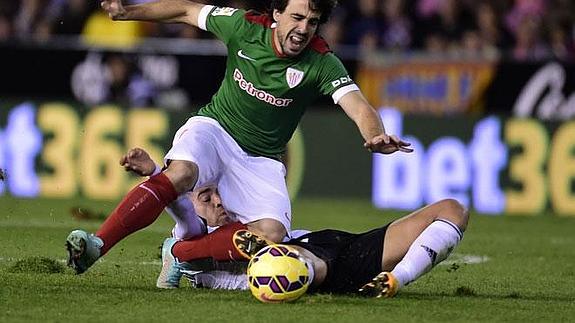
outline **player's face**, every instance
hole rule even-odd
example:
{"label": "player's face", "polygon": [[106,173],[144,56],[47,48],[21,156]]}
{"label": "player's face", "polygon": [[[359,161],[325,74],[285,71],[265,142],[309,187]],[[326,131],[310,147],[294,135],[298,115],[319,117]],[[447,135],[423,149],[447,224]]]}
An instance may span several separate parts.
{"label": "player's face", "polygon": [[290,0],[284,11],[280,12],[274,9],[273,16],[277,24],[275,36],[274,40],[282,54],[292,57],[301,53],[309,43],[312,37],[315,33],[319,25],[321,14],[320,12],[311,10],[309,0]]}
{"label": "player's face", "polygon": [[226,210],[224,209],[221,198],[216,187],[211,186],[203,188],[197,190],[192,193],[192,201],[197,214],[201,217],[204,218],[209,226],[220,226],[230,222],[230,218]]}

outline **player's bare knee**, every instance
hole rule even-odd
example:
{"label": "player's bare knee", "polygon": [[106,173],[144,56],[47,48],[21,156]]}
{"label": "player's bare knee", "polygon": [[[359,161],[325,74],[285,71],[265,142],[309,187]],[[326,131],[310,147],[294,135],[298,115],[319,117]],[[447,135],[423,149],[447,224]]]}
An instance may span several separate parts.
{"label": "player's bare knee", "polygon": [[271,219],[262,219],[248,224],[248,229],[253,231],[267,240],[277,243],[282,242],[287,233],[285,228],[279,221]]}
{"label": "player's bare knee", "polygon": [[285,235],[285,230],[278,230],[280,231],[268,232],[264,234],[265,239],[266,239],[273,242],[278,243],[282,242],[286,234]]}
{"label": "player's bare knee", "polygon": [[463,207],[463,212],[461,216],[462,220],[462,224],[459,226],[463,233],[466,229],[469,220],[470,212],[469,214],[469,209],[465,207]]}
{"label": "player's bare knee", "polygon": [[441,201],[442,213],[441,211],[440,218],[448,220],[456,225],[463,231],[466,229],[469,217],[469,213],[466,207],[456,200],[454,199],[446,199]]}
{"label": "player's bare knee", "polygon": [[283,225],[282,225],[277,221],[271,220],[267,220],[269,221],[264,221],[260,227],[261,233],[264,238],[275,243],[282,242],[286,235],[286,231]]}
{"label": "player's bare knee", "polygon": [[171,161],[168,166],[164,173],[170,180],[178,193],[182,193],[193,189],[197,181],[198,177],[198,167],[195,163],[188,161],[184,161],[179,160],[175,161]]}

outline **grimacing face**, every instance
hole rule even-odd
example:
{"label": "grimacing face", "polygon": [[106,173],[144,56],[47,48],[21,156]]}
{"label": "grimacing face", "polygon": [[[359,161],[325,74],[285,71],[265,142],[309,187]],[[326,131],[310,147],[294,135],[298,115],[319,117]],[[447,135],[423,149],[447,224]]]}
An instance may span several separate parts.
{"label": "grimacing face", "polygon": [[290,57],[298,56],[309,43],[318,28],[320,22],[321,12],[311,10],[309,0],[290,0],[284,11],[274,10],[273,17],[277,24],[276,29],[274,42],[283,55]]}
{"label": "grimacing face", "polygon": [[202,188],[195,190],[197,191],[192,192],[191,199],[197,214],[205,220],[209,226],[220,226],[231,222],[230,216],[223,206],[221,198],[215,185]]}

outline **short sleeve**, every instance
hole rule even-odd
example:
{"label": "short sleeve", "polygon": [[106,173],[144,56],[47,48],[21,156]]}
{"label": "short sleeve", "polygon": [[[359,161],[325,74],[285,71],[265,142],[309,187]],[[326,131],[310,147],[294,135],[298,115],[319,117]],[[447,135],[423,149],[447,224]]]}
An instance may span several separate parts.
{"label": "short sleeve", "polygon": [[331,53],[327,53],[323,58],[320,70],[319,71],[320,91],[322,94],[331,96],[336,105],[344,95],[350,92],[359,90],[358,86],[354,82],[340,60],[336,56]]}
{"label": "short sleeve", "polygon": [[225,44],[229,43],[231,38],[235,35],[242,29],[245,22],[245,10],[228,7],[218,7],[207,5],[201,9],[198,19],[198,24],[199,28],[213,33],[218,39],[222,40]]}

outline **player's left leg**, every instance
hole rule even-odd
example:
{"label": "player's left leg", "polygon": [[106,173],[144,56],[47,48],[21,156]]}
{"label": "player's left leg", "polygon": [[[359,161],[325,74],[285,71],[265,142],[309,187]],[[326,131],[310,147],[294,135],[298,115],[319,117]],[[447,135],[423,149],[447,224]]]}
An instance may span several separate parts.
{"label": "player's left leg", "polygon": [[233,243],[232,237],[237,230],[245,230],[247,226],[238,222],[234,222],[222,226],[210,233],[205,235],[182,241],[178,241],[172,248],[172,253],[179,261],[186,262],[198,259],[207,258],[211,258],[217,261],[230,261],[248,260],[245,256],[238,252]]}
{"label": "player's left leg", "polygon": [[[173,238],[167,238],[164,242],[162,248],[162,269],[157,279],[156,286],[165,289],[173,289],[179,287],[182,276],[185,275],[192,280],[196,280],[195,278],[196,274],[207,272],[214,272],[222,267],[211,258],[191,259],[187,261],[183,261],[175,255],[181,253],[176,250],[176,245],[184,242]],[[219,278],[216,285],[231,286],[235,286],[238,279],[237,274],[231,272],[227,276],[223,271],[219,274],[210,276]],[[206,285],[209,280],[203,279],[201,284]],[[237,262],[235,262],[233,267],[237,269]]]}
{"label": "player's left leg", "polygon": [[[232,264],[240,265],[243,261],[244,265],[261,249],[274,243],[250,231],[250,224],[246,225],[239,223],[229,223],[204,236],[182,241],[177,241],[172,238],[167,239],[162,249],[163,266],[157,281],[157,288],[177,288],[183,275],[193,280],[195,285],[216,289],[247,289],[245,272],[239,273],[218,269],[226,264]],[[210,260],[207,263],[201,260]]]}
{"label": "player's left leg", "polygon": [[257,254],[260,250],[269,245],[273,244],[273,242],[266,239],[249,230],[237,230],[232,237],[232,241],[237,251],[243,255],[246,259],[250,259]]}
{"label": "player's left leg", "polygon": [[403,286],[408,284],[429,271],[436,265],[448,257],[451,252],[462,238],[468,222],[468,211],[455,200],[447,199],[427,206],[390,224],[385,237],[382,264],[383,272],[374,278],[372,282],[363,287],[363,291],[369,294],[374,294],[379,297],[392,297]]}
{"label": "player's left leg", "polygon": [[[183,241],[172,238],[167,239],[164,243],[162,250],[162,269],[157,279],[156,286],[160,288],[178,288],[181,278],[184,273],[183,270],[188,269],[193,264],[201,260],[209,260],[209,262],[220,261],[245,261],[249,259],[237,250],[233,243],[232,237],[237,230],[246,230],[246,225],[237,222],[233,222],[222,226],[208,234]],[[212,270],[215,268],[203,268],[203,270]]]}
{"label": "player's left leg", "polygon": [[[170,289],[179,287],[182,275],[188,277],[193,285],[203,287],[215,289],[247,289],[247,279],[244,266],[242,272],[237,272],[237,267],[241,265],[247,266],[247,262],[258,250],[272,243],[246,229],[246,226],[240,223],[229,223],[204,236],[182,241],[171,238],[165,240],[162,250],[162,269],[158,277],[156,287]],[[231,272],[228,267],[235,267]]]}

